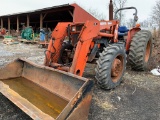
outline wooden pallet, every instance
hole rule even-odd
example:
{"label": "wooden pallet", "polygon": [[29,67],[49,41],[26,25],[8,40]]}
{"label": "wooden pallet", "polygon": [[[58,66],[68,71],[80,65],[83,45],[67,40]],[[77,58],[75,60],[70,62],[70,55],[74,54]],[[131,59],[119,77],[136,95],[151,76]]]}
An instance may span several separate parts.
{"label": "wooden pallet", "polygon": [[36,44],[40,41],[32,40],[20,39],[18,39],[18,41],[24,43],[29,43]]}
{"label": "wooden pallet", "polygon": [[40,41],[39,44],[39,46],[37,47],[42,48],[47,48],[49,44],[49,41],[43,41],[45,42]]}

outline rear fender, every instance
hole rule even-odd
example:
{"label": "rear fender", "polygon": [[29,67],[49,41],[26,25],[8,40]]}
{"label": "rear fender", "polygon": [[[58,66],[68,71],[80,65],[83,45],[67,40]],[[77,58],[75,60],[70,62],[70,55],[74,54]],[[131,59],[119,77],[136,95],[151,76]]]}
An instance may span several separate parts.
{"label": "rear fender", "polygon": [[135,27],[131,29],[128,31],[128,34],[126,44],[126,51],[128,52],[130,47],[131,41],[134,35],[142,29],[138,27]]}

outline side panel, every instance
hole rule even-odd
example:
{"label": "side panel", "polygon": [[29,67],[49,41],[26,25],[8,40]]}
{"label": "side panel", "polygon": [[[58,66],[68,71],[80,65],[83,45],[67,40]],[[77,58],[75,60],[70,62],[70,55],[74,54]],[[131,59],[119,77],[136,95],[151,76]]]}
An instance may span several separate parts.
{"label": "side panel", "polygon": [[92,96],[90,91],[85,97],[84,95],[84,97],[77,106],[72,112],[66,120],[88,120],[88,115],[90,107]]}
{"label": "side panel", "polygon": [[92,80],[90,80],[82,86],[74,97],[69,103],[59,116],[56,120],[86,120],[88,119],[88,115],[90,107],[92,96],[92,89],[94,84]]}
{"label": "side panel", "polygon": [[20,61],[16,60],[13,62],[9,63],[6,67],[2,68],[0,68],[0,80],[5,79],[13,78],[18,77],[20,77],[22,73],[23,69],[23,62],[18,62]]}

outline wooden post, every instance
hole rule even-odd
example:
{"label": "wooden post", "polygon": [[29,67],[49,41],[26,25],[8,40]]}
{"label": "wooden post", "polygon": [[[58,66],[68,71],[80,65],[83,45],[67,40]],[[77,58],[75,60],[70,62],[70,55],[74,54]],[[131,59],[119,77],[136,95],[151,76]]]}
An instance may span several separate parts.
{"label": "wooden post", "polygon": [[19,17],[17,15],[17,32],[19,32]]}
{"label": "wooden post", "polygon": [[10,18],[8,16],[8,35],[10,35]]}
{"label": "wooden post", "polygon": [[44,28],[43,27],[43,16],[41,12],[40,17],[40,29]]}
{"label": "wooden post", "polygon": [[29,15],[27,15],[27,27],[29,27],[30,21]]}
{"label": "wooden post", "polygon": [[3,27],[3,19],[1,17],[1,30]]}

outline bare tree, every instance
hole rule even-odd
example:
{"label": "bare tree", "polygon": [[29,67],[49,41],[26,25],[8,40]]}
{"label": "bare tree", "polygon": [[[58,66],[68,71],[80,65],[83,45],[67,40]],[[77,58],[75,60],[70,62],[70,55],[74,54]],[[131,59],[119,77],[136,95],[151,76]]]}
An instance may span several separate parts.
{"label": "bare tree", "polygon": [[159,31],[158,36],[160,36],[160,0],[156,1],[156,4],[153,8],[152,15],[151,16],[154,23],[155,24],[157,24],[159,28]]}
{"label": "bare tree", "polygon": [[91,8],[90,7],[87,11],[92,15],[98,19],[100,20],[104,20],[105,19],[105,15],[104,14],[99,12],[95,9]]}
{"label": "bare tree", "polygon": [[127,20],[126,25],[128,28],[132,28],[133,26],[133,24],[134,20],[130,18],[131,19]]}
{"label": "bare tree", "polygon": [[[113,9],[114,13],[117,12],[115,11],[121,8],[125,7],[127,0],[113,0],[114,11]],[[122,22],[124,18],[125,14],[124,16],[124,12],[123,14],[121,10],[118,14],[119,20],[122,25]]]}

